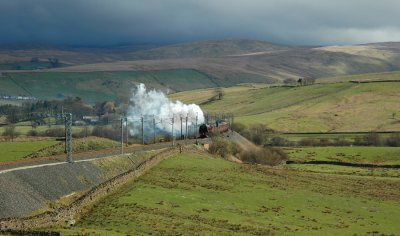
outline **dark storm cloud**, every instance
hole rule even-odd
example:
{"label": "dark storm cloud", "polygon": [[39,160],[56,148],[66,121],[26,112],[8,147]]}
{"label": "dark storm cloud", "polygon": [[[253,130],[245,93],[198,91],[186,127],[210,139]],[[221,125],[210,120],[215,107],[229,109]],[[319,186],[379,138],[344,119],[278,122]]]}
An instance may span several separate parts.
{"label": "dark storm cloud", "polygon": [[105,45],[121,43],[141,43],[145,42],[160,43],[171,43],[205,39],[228,38],[250,38],[290,44],[338,44],[361,43],[383,41],[400,41],[400,1],[396,0],[245,0],[84,0],[0,0],[0,42],[40,42],[82,45]]}

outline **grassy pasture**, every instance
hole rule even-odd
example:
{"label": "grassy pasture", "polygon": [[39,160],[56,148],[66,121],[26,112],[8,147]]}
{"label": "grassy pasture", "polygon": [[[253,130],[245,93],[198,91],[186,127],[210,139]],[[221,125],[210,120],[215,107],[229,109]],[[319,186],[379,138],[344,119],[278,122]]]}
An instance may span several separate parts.
{"label": "grassy pasture", "polygon": [[180,91],[211,87],[215,86],[215,83],[207,76],[194,70],[186,69],[177,69],[175,70],[145,71],[126,71],[104,72],[48,72],[14,73],[8,73],[0,78],[0,94],[9,94],[16,95],[21,94],[28,95],[27,91],[39,99],[61,99],[69,96],[74,97],[78,96],[85,100],[93,103],[97,101],[113,100],[122,95],[130,97],[131,89],[135,87],[135,84],[144,83],[150,88],[154,88],[173,91]]}
{"label": "grassy pasture", "polygon": [[[385,131],[400,130],[400,82],[380,82],[378,83],[334,83],[297,87],[268,87],[258,88],[240,87],[228,88],[224,90],[225,94],[222,100],[218,100],[201,106],[206,112],[230,112],[236,115],[236,121],[247,125],[258,123],[263,123],[276,130],[287,132],[317,132],[340,131]],[[197,90],[191,98],[191,92],[174,93],[171,98],[200,103],[213,93],[208,90]]]}
{"label": "grassy pasture", "polygon": [[343,76],[331,77],[321,78],[317,80],[317,83],[334,83],[338,82],[338,83],[342,82],[357,81],[363,82],[370,81],[379,81],[386,80],[384,81],[395,80],[400,80],[400,71],[395,71],[391,72],[373,73],[366,74],[352,75]]}
{"label": "grassy pasture", "polygon": [[[5,63],[1,63],[0,66],[0,70],[34,70],[39,69],[52,68],[52,64],[50,62],[44,61],[33,62],[29,61],[19,61],[21,62]],[[65,66],[65,64],[61,64],[58,66]]]}
{"label": "grassy pasture", "polygon": [[[90,136],[92,137],[79,138],[75,138],[72,142],[73,152],[80,152],[93,151],[103,149],[119,147],[120,143],[109,139],[97,137],[94,137]],[[33,152],[28,156],[34,158],[41,157],[45,157],[54,155],[63,154],[65,149],[64,144],[65,143],[59,143],[59,144],[48,147],[36,152]]]}
{"label": "grassy pasture", "polygon": [[[55,155],[63,154],[65,149],[64,148],[64,143],[59,141],[51,140],[31,140],[28,141],[0,142],[0,162],[9,161],[13,161],[21,159],[25,157],[37,158],[38,157],[45,157]],[[78,152],[93,151],[103,149],[119,147],[120,143],[115,141],[104,138],[94,137],[87,137],[85,138],[73,139],[73,151]]]}
{"label": "grassy pasture", "polygon": [[278,169],[238,164],[197,154],[182,154],[163,162],[138,180],[129,184],[100,201],[93,203],[74,227],[61,229],[63,234],[118,235],[137,234],[174,235],[180,234],[187,235],[249,235],[253,234],[266,235],[346,235],[375,233],[390,235],[400,231],[397,220],[400,216],[400,208],[398,203],[400,182],[399,178],[375,178],[356,176],[326,174],[298,171],[293,169]]}
{"label": "grassy pasture", "polygon": [[329,165],[315,165],[289,164],[285,168],[304,172],[308,172],[324,174],[344,175],[372,177],[371,178],[377,177],[396,178],[400,178],[400,172],[398,169],[382,168],[376,168],[354,167],[341,166]]}
{"label": "grassy pasture", "polygon": [[297,161],[337,161],[353,163],[359,163],[382,164],[400,164],[400,147],[358,147],[354,146],[352,147],[312,147],[290,148],[286,148],[284,149],[289,156],[290,160]]}
{"label": "grassy pasture", "polygon": [[[304,133],[306,134],[278,134],[276,135],[291,141],[299,141],[303,139],[328,139],[332,140],[341,138],[347,141],[354,141],[355,138],[360,136],[364,136],[365,134],[350,133],[342,134],[331,134],[327,133],[319,134],[308,134]],[[380,134],[381,137],[386,137],[390,136],[390,134]]]}
{"label": "grassy pasture", "polygon": [[[32,130],[36,130],[38,132],[44,132],[49,129],[54,129],[59,128],[63,129],[66,127],[63,125],[51,125],[50,127],[47,125],[37,126],[36,128],[32,128],[32,126],[28,125],[18,125],[15,127],[15,131],[19,133],[21,135],[27,135],[28,132]],[[74,133],[77,133],[83,130],[85,126],[73,126],[72,129]],[[0,127],[0,133],[1,135],[4,131],[5,127]],[[91,128],[91,126],[88,127]]]}
{"label": "grassy pasture", "polygon": [[30,154],[38,151],[44,148],[55,145],[55,144],[59,143],[58,141],[50,140],[40,140],[40,141],[18,142],[0,142],[0,162],[11,161],[13,161],[21,159],[26,156]]}

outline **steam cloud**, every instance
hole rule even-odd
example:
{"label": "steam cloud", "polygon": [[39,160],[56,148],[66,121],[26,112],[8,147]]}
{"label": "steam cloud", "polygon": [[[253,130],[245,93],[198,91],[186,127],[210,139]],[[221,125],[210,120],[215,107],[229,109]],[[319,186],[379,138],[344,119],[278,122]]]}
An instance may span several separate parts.
{"label": "steam cloud", "polygon": [[153,116],[155,119],[155,125],[157,132],[171,133],[172,127],[172,117],[174,117],[174,135],[176,136],[180,135],[181,129],[181,116],[183,121],[182,129],[184,135],[186,131],[186,117],[188,117],[187,125],[192,133],[196,122],[196,115],[198,125],[204,123],[204,116],[203,112],[199,106],[195,104],[188,105],[178,101],[174,102],[169,99],[163,92],[155,90],[147,90],[145,84],[139,84],[133,94],[130,100],[132,104],[128,110],[128,121],[135,125],[130,130],[130,134],[135,135],[141,133],[141,118],[143,117],[144,121],[143,126],[144,124],[145,135],[148,136],[153,134]]}

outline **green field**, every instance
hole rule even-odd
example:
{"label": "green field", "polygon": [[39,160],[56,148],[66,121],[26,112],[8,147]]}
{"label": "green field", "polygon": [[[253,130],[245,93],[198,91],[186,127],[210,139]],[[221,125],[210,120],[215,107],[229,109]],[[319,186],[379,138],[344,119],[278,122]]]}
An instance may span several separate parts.
{"label": "green field", "polygon": [[[21,62],[5,63],[1,63],[0,66],[0,70],[32,70],[41,69],[52,68],[52,64],[50,62],[44,61],[30,62],[32,61],[19,61]],[[60,62],[59,66],[65,66],[65,64],[61,64]]]}
{"label": "green field", "polygon": [[376,234],[389,235],[398,233],[400,229],[398,222],[400,215],[400,207],[398,203],[400,182],[398,178],[367,177],[305,172],[291,169],[271,168],[252,165],[242,165],[198,154],[183,154],[163,162],[139,179],[129,184],[100,201],[93,203],[73,228],[60,230],[65,234],[116,235],[270,235],[331,235]]}
{"label": "green field", "polygon": [[[27,135],[29,131],[34,130],[40,133],[40,132],[44,132],[49,129],[63,129],[66,127],[63,125],[50,125],[52,126],[45,125],[37,126],[36,128],[32,128],[32,126],[28,125],[18,125],[15,127],[15,131],[20,135]],[[72,127],[73,133],[77,133],[81,131],[86,127],[84,126],[74,126]],[[4,126],[2,127],[0,127],[0,134],[2,134],[4,132],[5,128]],[[92,126],[88,126],[90,130],[91,127]]]}
{"label": "green field", "polygon": [[[206,112],[225,112],[234,113],[236,117],[235,121],[248,125],[258,123],[262,123],[278,131],[291,132],[364,131],[389,131],[400,130],[400,82],[354,83],[340,83],[318,84],[309,86],[295,87],[268,87],[260,88],[248,86],[241,86],[225,89],[225,94],[222,100],[218,100],[201,106]],[[184,92],[171,95],[173,99],[201,103],[205,101],[212,96],[212,91],[208,90],[197,91],[191,92]],[[196,95],[189,98],[192,93]]]}
{"label": "green field", "polygon": [[127,71],[105,72],[43,72],[21,73],[7,73],[0,77],[0,94],[17,95],[31,95],[41,99],[62,99],[68,96],[74,97],[79,96],[85,101],[93,103],[97,101],[113,100],[120,96],[129,98],[131,93],[131,89],[135,87],[135,84],[144,83],[150,88],[154,88],[175,91],[181,91],[202,88],[212,87],[216,85],[211,78],[195,70],[185,69],[177,69],[175,70],[145,71]]}
{"label": "green field", "polygon": [[[305,133],[293,133],[295,134],[287,133],[274,133],[276,134],[271,134],[272,136],[276,136],[284,138],[290,141],[294,141],[297,142],[306,139],[311,139],[316,140],[327,139],[332,141],[339,140],[337,139],[352,142],[354,142],[356,138],[361,138],[361,139],[367,135],[369,135],[369,133],[321,133],[317,134],[309,133],[311,134]],[[382,133],[376,132],[376,134],[378,134],[380,138],[385,139],[389,138],[393,135],[389,133]]]}
{"label": "green field", "polygon": [[372,177],[374,178],[377,177],[396,178],[400,178],[400,173],[399,169],[389,168],[381,168],[373,167],[369,168],[361,167],[352,167],[332,165],[308,164],[307,165],[301,164],[291,164],[284,167],[289,170],[295,170],[305,172],[309,172],[323,174],[344,175]]}
{"label": "green field", "polygon": [[400,164],[400,147],[303,147],[301,148],[284,148],[285,152],[289,155],[290,160],[303,162],[306,161],[336,161],[354,163],[382,164],[393,165]]}
{"label": "green field", "polygon": [[[81,152],[94,151],[104,149],[120,147],[120,142],[119,142],[105,138],[97,137],[89,136],[91,137],[79,138],[74,138],[72,142],[73,152]],[[65,150],[65,143],[60,143],[47,148],[45,148],[36,152],[32,152],[28,157],[34,158],[41,157],[47,157],[49,156],[63,154]]]}
{"label": "green field", "polygon": [[26,156],[30,154],[38,151],[44,148],[55,145],[55,144],[59,143],[58,141],[48,140],[43,140],[39,141],[19,142],[0,142],[0,162],[11,161],[13,161],[21,159]]}
{"label": "green field", "polygon": [[321,78],[317,80],[317,83],[330,83],[341,82],[358,81],[362,82],[373,81],[379,81],[386,80],[384,81],[396,80],[400,80],[400,71],[394,71],[392,72],[374,73],[355,75],[339,76],[335,77]]}

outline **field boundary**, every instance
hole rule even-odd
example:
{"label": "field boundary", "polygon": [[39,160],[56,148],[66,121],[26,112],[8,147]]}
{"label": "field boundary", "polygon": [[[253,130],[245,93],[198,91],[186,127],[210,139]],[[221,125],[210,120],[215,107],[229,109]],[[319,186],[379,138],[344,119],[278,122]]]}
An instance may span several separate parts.
{"label": "field boundary", "polygon": [[27,235],[44,236],[59,236],[60,234],[59,232],[49,231],[28,230],[22,230],[8,229],[2,230],[4,229],[0,229],[0,235]]}
{"label": "field boundary", "polygon": [[382,165],[378,164],[362,163],[352,163],[348,162],[332,161],[307,161],[303,162],[297,161],[286,161],[286,164],[299,164],[306,165],[310,164],[319,165],[333,165],[342,166],[357,167],[376,168],[383,168],[400,169],[400,165]]}
{"label": "field boundary", "polygon": [[400,80],[395,79],[393,80],[353,80],[347,81],[350,83],[374,83],[389,82],[400,82]]}
{"label": "field boundary", "polygon": [[356,131],[352,132],[350,131],[348,132],[277,132],[277,134],[290,135],[306,135],[317,134],[322,135],[339,134],[369,134],[373,133],[380,134],[400,134],[400,131]]}

